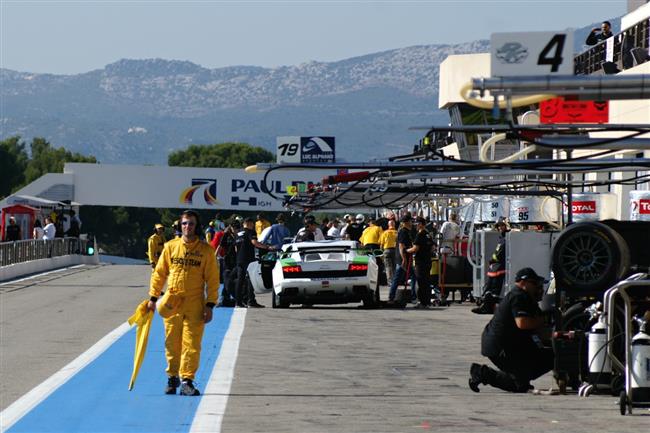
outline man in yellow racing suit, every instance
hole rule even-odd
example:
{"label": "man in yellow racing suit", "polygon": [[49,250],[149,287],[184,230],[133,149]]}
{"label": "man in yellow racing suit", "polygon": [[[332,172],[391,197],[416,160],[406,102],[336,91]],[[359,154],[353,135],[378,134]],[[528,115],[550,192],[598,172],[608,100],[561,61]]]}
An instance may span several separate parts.
{"label": "man in yellow racing suit", "polygon": [[165,394],[176,394],[176,388],[180,386],[180,395],[200,395],[199,390],[195,388],[193,382],[199,363],[204,325],[212,320],[212,311],[218,299],[219,275],[218,265],[214,257],[214,250],[206,243],[201,241],[202,234],[198,222],[198,214],[191,210],[183,212],[180,221],[182,236],[167,242],[152,274],[150,286],[148,308],[153,311],[166,281],[168,286],[166,295],[160,300],[159,312],[164,319],[168,382]]}
{"label": "man in yellow racing suit", "polygon": [[154,232],[148,239],[148,254],[149,262],[154,270],[161,254],[163,249],[164,244],[166,241],[164,234],[164,226],[158,222],[154,227]]}

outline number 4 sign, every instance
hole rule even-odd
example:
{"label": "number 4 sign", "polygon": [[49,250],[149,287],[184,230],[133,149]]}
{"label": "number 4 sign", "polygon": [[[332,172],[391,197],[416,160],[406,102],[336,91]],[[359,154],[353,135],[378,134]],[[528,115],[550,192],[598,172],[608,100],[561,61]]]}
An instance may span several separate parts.
{"label": "number 4 sign", "polygon": [[564,32],[527,32],[525,33],[496,33],[491,35],[491,77],[497,77],[531,75],[573,75],[574,71],[573,46],[573,34]]}

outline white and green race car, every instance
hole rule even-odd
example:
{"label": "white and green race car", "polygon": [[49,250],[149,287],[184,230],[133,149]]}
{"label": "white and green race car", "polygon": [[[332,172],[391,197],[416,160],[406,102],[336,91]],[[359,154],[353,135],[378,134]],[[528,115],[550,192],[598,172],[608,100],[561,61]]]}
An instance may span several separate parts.
{"label": "white and green race car", "polygon": [[[353,302],[363,302],[364,306],[374,305],[378,300],[378,266],[374,255],[381,253],[363,249],[357,241],[325,240],[327,241],[301,242],[286,244],[278,254],[272,270],[267,260],[265,266],[251,266],[248,270],[251,283],[257,292],[263,292],[262,287],[272,288],[272,304],[274,308],[285,308],[293,304],[313,305],[318,304],[337,304]],[[271,278],[267,277],[271,269]]]}

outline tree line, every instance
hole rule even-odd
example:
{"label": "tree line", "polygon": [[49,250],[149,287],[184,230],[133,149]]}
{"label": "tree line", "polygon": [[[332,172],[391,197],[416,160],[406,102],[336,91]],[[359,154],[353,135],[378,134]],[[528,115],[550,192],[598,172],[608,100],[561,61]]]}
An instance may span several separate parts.
{"label": "tree line", "polygon": [[[82,206],[79,213],[82,221],[82,232],[96,237],[100,249],[107,254],[135,258],[145,258],[148,238],[153,232],[153,224],[160,223],[165,226],[168,239],[172,235],[171,226],[183,209],[163,209],[128,207]],[[18,135],[0,141],[0,200],[17,191],[47,173],[62,173],[66,162],[101,163],[94,157],[71,152],[62,147],[55,148],[44,138],[33,138],[28,148],[27,143]],[[191,145],[184,149],[173,151],[168,156],[168,166],[222,168],[242,168],[260,162],[270,162],[274,160],[274,155],[265,149],[244,143],[226,142],[206,145]],[[215,210],[199,210],[202,221],[206,223],[215,217]],[[248,216],[254,212],[240,212],[243,217]],[[226,217],[230,214],[224,211]]]}

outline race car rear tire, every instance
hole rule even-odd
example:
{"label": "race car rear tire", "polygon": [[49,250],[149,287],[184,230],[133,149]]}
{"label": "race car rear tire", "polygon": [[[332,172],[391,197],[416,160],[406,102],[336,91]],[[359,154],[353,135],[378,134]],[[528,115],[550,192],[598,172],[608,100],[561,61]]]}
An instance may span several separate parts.
{"label": "race car rear tire", "polygon": [[283,300],[281,295],[276,294],[275,290],[272,290],[272,308],[288,308],[291,304]]}
{"label": "race car rear tire", "polygon": [[578,295],[590,293],[598,293],[606,290],[619,281],[629,272],[630,260],[630,252],[627,244],[621,235],[606,225],[598,222],[583,222],[571,225],[562,232],[554,245],[552,255],[552,266],[557,286],[571,295]]}

